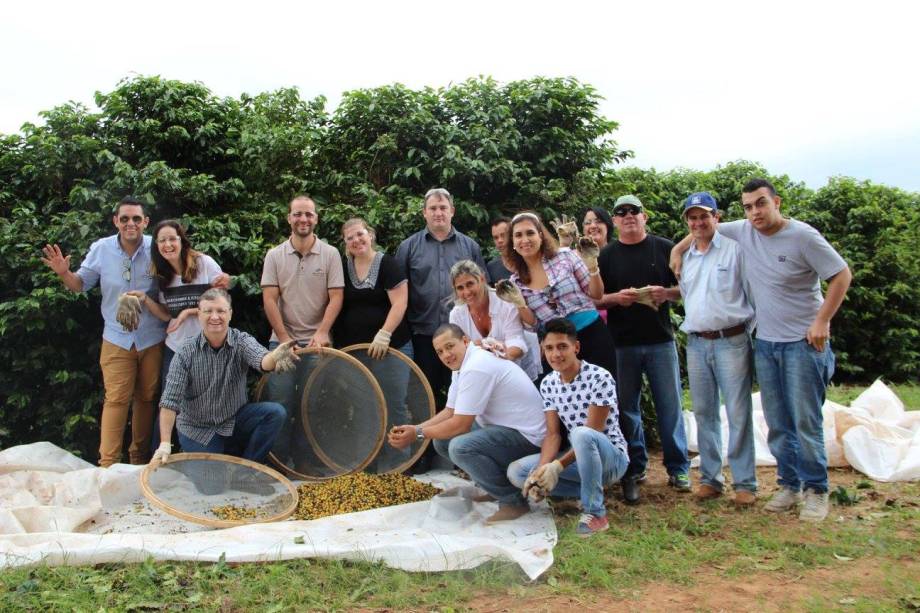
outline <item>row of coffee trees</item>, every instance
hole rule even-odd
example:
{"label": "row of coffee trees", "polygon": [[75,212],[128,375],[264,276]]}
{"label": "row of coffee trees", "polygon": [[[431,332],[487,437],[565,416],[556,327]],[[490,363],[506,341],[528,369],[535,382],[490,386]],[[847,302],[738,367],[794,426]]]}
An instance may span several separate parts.
{"label": "row of coffee trees", "polygon": [[856,277],[843,311],[835,321],[834,339],[841,377],[865,381],[881,375],[894,380],[917,378],[920,351],[918,261],[912,251],[920,241],[920,195],[839,177],[817,192],[750,162],[735,162],[710,171],[659,172],[619,166],[632,155],[611,138],[618,124],[598,114],[599,97],[592,87],[574,80],[538,78],[504,84],[482,77],[444,88],[413,90],[399,84],[345,93],[339,106],[330,113],[322,97],[305,101],[294,88],[232,98],[215,97],[205,85],[142,76],[121,82],[111,93],[96,93],[96,111],[71,102],[42,113],[42,125],[25,124],[19,133],[0,137],[0,447],[46,439],[93,458],[101,391],[98,355],[101,333],[97,293],[71,294],[39,261],[41,245],[58,242],[77,265],[95,239],[112,233],[111,205],[127,193],[149,201],[152,221],[175,216],[186,224],[195,245],[236,276],[234,324],[267,341],[268,329],[262,312],[259,283],[263,254],[287,235],[286,203],[294,193],[309,192],[321,206],[320,236],[337,245],[340,222],[359,213],[377,228],[380,246],[392,251],[405,236],[421,227],[421,195],[432,186],[444,186],[456,196],[456,225],[489,246],[489,218],[528,207],[547,217],[577,213],[589,205],[609,206],[619,194],[637,193],[650,208],[650,231],[670,237],[681,236],[680,202],[689,192],[710,189],[731,218],[740,217],[740,187],[753,174],[773,178],[790,213],[820,228],[849,261]]}

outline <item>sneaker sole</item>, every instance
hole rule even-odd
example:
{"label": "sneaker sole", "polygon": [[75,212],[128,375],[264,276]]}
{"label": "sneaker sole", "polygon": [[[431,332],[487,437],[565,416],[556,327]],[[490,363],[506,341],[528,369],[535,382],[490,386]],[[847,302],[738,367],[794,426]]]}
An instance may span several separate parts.
{"label": "sneaker sole", "polygon": [[576,531],[576,535],[581,538],[587,538],[591,536],[608,530],[609,526],[605,527],[605,528],[585,533]]}

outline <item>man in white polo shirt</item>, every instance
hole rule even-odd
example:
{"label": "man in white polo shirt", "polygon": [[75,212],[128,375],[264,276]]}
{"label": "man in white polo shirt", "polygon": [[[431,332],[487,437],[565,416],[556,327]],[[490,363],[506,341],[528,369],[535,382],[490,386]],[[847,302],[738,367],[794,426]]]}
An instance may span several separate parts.
{"label": "man in white polo shirt", "polygon": [[393,428],[387,438],[394,448],[405,448],[417,440],[432,439],[436,451],[469,474],[473,481],[499,502],[499,510],[487,519],[487,523],[516,519],[529,511],[529,506],[520,489],[508,480],[507,468],[513,461],[525,456],[539,453],[546,431],[542,398],[526,374],[513,362],[499,358],[472,344],[456,324],[443,324],[434,333],[433,344],[440,361],[453,372],[445,409],[429,420],[417,425],[401,425]]}
{"label": "man in white polo shirt", "polygon": [[720,215],[716,201],[707,191],[689,195],[684,204],[684,218],[694,239],[690,249],[684,254],[682,272],[679,284],[684,301],[686,316],[681,328],[688,335],[687,348],[688,375],[694,416],[697,424],[701,475],[697,498],[703,501],[722,496],[724,484],[722,472],[722,428],[720,414],[720,393],[724,399],[729,426],[729,442],[727,458],[732,474],[735,505],[749,506],[755,503],[756,480],[751,398],[753,367],[753,355],[750,334],[755,314],[742,281],[740,246],[736,242],[716,232]]}

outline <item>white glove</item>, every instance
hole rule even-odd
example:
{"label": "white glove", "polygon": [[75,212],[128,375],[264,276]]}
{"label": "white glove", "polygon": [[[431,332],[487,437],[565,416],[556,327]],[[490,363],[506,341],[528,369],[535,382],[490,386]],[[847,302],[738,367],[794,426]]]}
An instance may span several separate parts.
{"label": "white glove", "polygon": [[558,483],[559,477],[564,468],[559,459],[544,465],[538,468],[532,476],[536,481],[538,486],[543,490],[548,493],[554,489]]}
{"label": "white glove", "polygon": [[161,465],[167,462],[171,453],[171,444],[168,442],[161,442],[157,449],[154,453],[150,461],[150,465]]}
{"label": "white glove", "polygon": [[504,279],[499,281],[495,284],[496,296],[502,300],[510,303],[517,307],[525,307],[526,303],[520,290],[514,283],[507,279]]}
{"label": "white glove", "polygon": [[118,298],[117,304],[116,319],[123,327],[127,331],[133,331],[138,328],[141,314],[141,303],[139,297],[126,293],[122,293]]}
{"label": "white glove", "polygon": [[577,252],[587,267],[590,274],[595,274],[598,270],[598,266],[597,261],[599,253],[599,248],[593,240],[587,237],[583,237],[578,240],[577,247]]}
{"label": "white glove", "polygon": [[391,338],[391,333],[381,328],[376,334],[368,349],[368,353],[372,359],[382,359],[387,353]]}
{"label": "white glove", "polygon": [[536,503],[542,501],[546,496],[548,494],[541,489],[534,478],[533,473],[530,474],[526,480],[523,488],[522,489],[522,495],[527,498]]}
{"label": "white glove", "polygon": [[291,340],[281,344],[268,354],[275,360],[274,372],[281,373],[291,370],[295,367],[295,362],[300,360],[299,356],[294,353],[295,341]]}

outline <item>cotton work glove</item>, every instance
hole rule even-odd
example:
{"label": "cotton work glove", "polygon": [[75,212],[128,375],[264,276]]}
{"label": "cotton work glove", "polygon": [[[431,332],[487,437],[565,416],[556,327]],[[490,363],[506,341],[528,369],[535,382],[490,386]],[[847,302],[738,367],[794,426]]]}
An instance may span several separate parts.
{"label": "cotton work glove", "polygon": [[517,307],[525,307],[526,303],[520,290],[514,283],[507,279],[503,279],[496,283],[495,288],[497,297],[504,301],[508,302]]}
{"label": "cotton work glove", "polygon": [[116,315],[116,319],[123,327],[127,331],[133,331],[137,329],[139,325],[141,313],[141,303],[139,297],[127,293],[123,293],[118,297]]}
{"label": "cotton work glove", "polygon": [[568,247],[579,237],[578,228],[576,220],[572,218],[568,218],[564,213],[561,220],[557,218],[553,219],[550,224],[559,238],[560,245],[564,247]]}
{"label": "cotton work glove", "polygon": [[536,480],[538,486],[548,494],[555,488],[558,483],[560,475],[564,468],[562,464],[559,460],[554,460],[552,463],[545,464],[537,469],[533,476]]}
{"label": "cotton work glove", "polygon": [[161,442],[157,449],[154,453],[150,461],[150,465],[158,466],[166,463],[170,457],[171,451],[171,444],[168,442]]}
{"label": "cotton work glove", "polygon": [[586,265],[590,274],[595,275],[598,271],[598,266],[597,261],[599,253],[599,249],[593,239],[587,237],[583,237],[578,240],[576,249],[578,254]]}
{"label": "cotton work glove", "polygon": [[294,352],[295,346],[295,341],[291,340],[281,344],[268,354],[275,360],[274,372],[282,373],[294,369],[296,361],[300,359]]}
{"label": "cotton work glove", "polygon": [[368,349],[368,353],[372,359],[381,359],[386,356],[391,339],[391,333],[381,328],[376,334]]}

